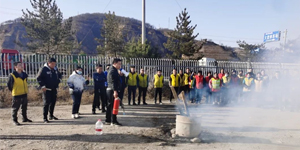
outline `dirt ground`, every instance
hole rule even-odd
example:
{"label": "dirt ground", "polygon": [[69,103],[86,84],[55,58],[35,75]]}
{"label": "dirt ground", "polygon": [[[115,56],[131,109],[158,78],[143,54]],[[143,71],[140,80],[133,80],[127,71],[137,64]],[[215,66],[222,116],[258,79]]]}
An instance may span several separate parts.
{"label": "dirt ground", "polygon": [[[266,109],[252,107],[248,107],[241,105],[236,106],[218,107],[204,104],[200,106],[191,105],[191,113],[202,115],[201,124],[202,131],[200,135],[201,143],[191,143],[190,139],[182,138],[178,138],[172,139],[170,130],[175,127],[175,121],[177,112],[174,104],[169,104],[166,100],[164,105],[156,105],[152,104],[145,106],[126,106],[126,114],[120,113],[117,120],[125,126],[119,127],[104,125],[104,135],[95,135],[94,130],[95,122],[99,119],[104,120],[105,115],[101,113],[94,115],[91,114],[91,105],[84,105],[80,107],[81,119],[71,119],[71,105],[57,106],[55,110],[55,116],[60,119],[57,121],[53,121],[48,124],[42,123],[42,107],[33,106],[29,106],[28,115],[34,122],[32,123],[26,123],[21,126],[13,126],[11,119],[11,108],[0,108],[0,149],[17,149],[21,150],[46,149],[72,149],[76,150],[89,149],[104,149],[108,150],[117,149],[133,150],[144,149],[162,149],[166,150],[171,149],[187,150],[194,149],[235,150],[251,150],[255,149],[270,150],[281,150],[300,149],[300,113],[296,112],[282,111],[271,108]],[[23,118],[19,115],[19,122]]]}

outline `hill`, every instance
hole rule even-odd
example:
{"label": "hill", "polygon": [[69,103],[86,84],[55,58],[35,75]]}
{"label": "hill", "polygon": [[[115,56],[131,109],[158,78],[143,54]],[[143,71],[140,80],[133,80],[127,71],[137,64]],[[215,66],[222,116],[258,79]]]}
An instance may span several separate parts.
{"label": "hill", "polygon": [[[105,14],[99,13],[95,13],[91,14],[84,14],[78,15],[73,17],[73,30],[76,31],[76,40],[82,43],[82,49],[86,54],[90,55],[94,55],[98,52],[96,51],[97,43],[94,39],[97,38],[101,38],[100,31],[103,25],[103,21],[105,18]],[[24,38],[24,35],[26,35],[26,31],[20,22],[20,19],[16,19],[14,20],[6,21],[0,25],[0,48],[17,49],[26,52],[26,49],[15,44],[17,41],[24,44],[28,42],[28,39]],[[194,55],[200,55],[202,54],[206,57],[210,57],[214,58],[218,60],[239,60],[236,56],[232,55],[232,51],[225,50],[223,47],[212,42],[203,42],[199,41],[202,46],[201,50]],[[151,45],[157,47],[162,57],[164,57],[168,52],[163,45],[167,40],[167,36],[166,34],[169,29],[157,29],[150,24],[146,24],[146,36],[147,40],[151,42]],[[126,33],[127,31],[126,41],[130,40],[133,37],[140,37],[141,33],[141,21],[132,18],[122,17],[118,16],[125,27]]]}

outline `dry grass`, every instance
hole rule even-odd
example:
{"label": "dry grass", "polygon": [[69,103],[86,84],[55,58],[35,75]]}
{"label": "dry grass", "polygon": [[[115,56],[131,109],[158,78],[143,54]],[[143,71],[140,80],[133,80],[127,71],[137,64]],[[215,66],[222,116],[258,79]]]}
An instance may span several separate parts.
{"label": "dry grass", "polygon": [[7,106],[11,106],[12,97],[11,92],[7,89],[9,88],[2,88],[0,91],[0,108],[7,107]]}
{"label": "dry grass", "polygon": [[[39,106],[43,105],[42,95],[42,91],[37,89],[34,87],[29,87],[28,101],[30,106]],[[61,87],[58,89],[57,98],[57,105],[69,105],[73,103],[67,87]],[[10,107],[11,106],[12,98],[11,93],[6,87],[1,89],[0,90],[0,108],[6,107]],[[92,104],[94,97],[94,91],[92,87],[84,92],[82,96],[82,100],[81,104]],[[154,97],[154,89],[151,85],[148,89],[146,98],[148,103],[149,102],[153,101]],[[170,94],[170,90],[166,81],[163,88],[163,98],[169,98]],[[123,99],[126,103],[128,99],[127,95],[128,97],[127,87],[124,92],[124,97]],[[138,92],[138,88],[136,91],[136,100],[137,102]]]}
{"label": "dry grass", "polygon": [[[29,87],[28,102],[30,106],[39,106],[43,105],[42,95],[42,91],[37,89],[34,87]],[[58,89],[57,98],[57,104],[60,105],[68,105],[73,103],[73,102],[69,93],[69,92],[68,88],[61,87]],[[12,98],[11,93],[8,89],[9,88],[4,88],[0,90],[0,108],[6,107],[10,107],[12,102]],[[82,104],[91,104],[93,101],[93,93],[94,91],[89,89],[84,92],[82,98]]]}

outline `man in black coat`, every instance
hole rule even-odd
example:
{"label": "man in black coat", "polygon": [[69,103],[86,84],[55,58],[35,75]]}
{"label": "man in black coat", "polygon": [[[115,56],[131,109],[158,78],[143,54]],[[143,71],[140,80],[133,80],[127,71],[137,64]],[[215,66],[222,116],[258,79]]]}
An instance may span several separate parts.
{"label": "man in black coat", "polygon": [[122,126],[121,125],[117,120],[117,116],[112,114],[113,111],[114,99],[118,98],[118,93],[120,89],[121,83],[120,85],[120,80],[118,71],[121,67],[121,59],[116,58],[113,60],[113,64],[110,68],[108,72],[107,79],[108,84],[107,91],[107,102],[108,102],[106,115],[106,119],[105,124],[109,124],[118,126]]}
{"label": "man in black coat", "polygon": [[61,75],[56,67],[56,61],[54,58],[50,58],[46,64],[44,66],[39,72],[37,78],[37,80],[43,92],[42,99],[43,97],[44,104],[43,111],[44,123],[49,123],[48,119],[47,118],[48,114],[48,110],[50,114],[49,119],[50,120],[58,120],[58,118],[57,118],[53,115],[57,97],[57,89],[59,85],[61,79]]}
{"label": "man in black coat", "polygon": [[120,85],[121,85],[120,88],[119,95],[118,95],[122,103],[120,104],[123,104],[123,98],[125,89],[127,85],[126,80],[126,78],[124,74],[120,71],[119,71]]}

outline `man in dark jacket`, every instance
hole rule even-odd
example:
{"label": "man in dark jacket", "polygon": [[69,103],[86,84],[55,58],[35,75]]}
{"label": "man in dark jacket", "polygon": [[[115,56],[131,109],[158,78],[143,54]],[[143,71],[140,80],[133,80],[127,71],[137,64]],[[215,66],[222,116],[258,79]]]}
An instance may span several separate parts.
{"label": "man in dark jacket", "polygon": [[61,75],[55,66],[56,66],[56,61],[54,58],[50,58],[46,64],[44,66],[39,72],[37,78],[37,80],[43,92],[43,95],[42,95],[44,103],[43,112],[44,119],[44,123],[49,123],[48,118],[47,120],[48,112],[49,110],[50,115],[49,120],[58,120],[58,118],[57,118],[53,115],[57,97],[57,89],[59,85],[61,77]]}
{"label": "man in dark jacket", "polygon": [[23,122],[33,122],[27,118],[27,105],[28,103],[27,98],[28,88],[27,83],[27,79],[28,75],[24,72],[23,71],[23,64],[20,62],[15,62],[14,65],[15,71],[9,75],[9,79],[7,84],[8,88],[12,93],[13,100],[12,103],[12,117],[14,124],[18,126],[20,124],[17,119],[17,113],[21,105],[22,105],[22,110]]}
{"label": "man in dark jacket", "polygon": [[121,59],[115,58],[113,61],[113,66],[110,67],[107,77],[108,86],[107,89],[107,98],[108,102],[106,115],[106,119],[105,124],[108,124],[120,126],[122,125],[117,121],[117,116],[112,114],[113,111],[114,99],[118,98],[118,93],[120,89],[120,80],[118,71],[121,67]]}
{"label": "man in dark jacket", "polygon": [[101,97],[102,111],[102,113],[106,112],[105,108],[107,103],[106,94],[106,90],[105,83],[107,80],[102,68],[102,65],[98,64],[96,67],[96,73],[93,73],[94,87],[94,99],[92,107],[92,113],[95,114],[95,108],[97,108],[100,104],[99,97]]}
{"label": "man in dark jacket", "polygon": [[119,74],[120,78],[119,76],[121,85],[120,88],[119,97],[122,103],[120,104],[123,104],[123,100],[122,102],[123,98],[125,89],[127,85],[126,80],[126,78],[124,74],[120,71],[119,70]]}

